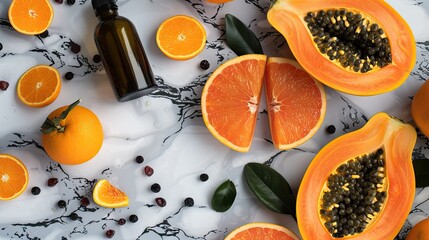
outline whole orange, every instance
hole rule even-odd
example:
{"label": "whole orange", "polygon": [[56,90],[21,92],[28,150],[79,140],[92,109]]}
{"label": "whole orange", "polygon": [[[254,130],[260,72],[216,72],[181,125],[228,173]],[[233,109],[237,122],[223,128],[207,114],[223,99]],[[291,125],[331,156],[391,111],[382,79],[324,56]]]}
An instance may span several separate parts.
{"label": "whole orange", "polygon": [[429,218],[427,218],[417,223],[411,230],[408,234],[406,238],[406,240],[429,240]]}
{"label": "whole orange", "polygon": [[420,88],[415,95],[412,102],[411,109],[411,113],[414,120],[416,124],[420,130],[425,136],[429,137],[429,104],[429,80],[426,80],[426,81]]}
{"label": "whole orange", "polygon": [[83,163],[93,158],[99,151],[103,142],[103,131],[101,123],[96,115],[90,109],[77,105],[80,101],[79,99],[78,101],[69,106],[64,106],[53,111],[48,117],[42,127],[42,145],[49,156],[55,161],[62,164],[74,165]]}

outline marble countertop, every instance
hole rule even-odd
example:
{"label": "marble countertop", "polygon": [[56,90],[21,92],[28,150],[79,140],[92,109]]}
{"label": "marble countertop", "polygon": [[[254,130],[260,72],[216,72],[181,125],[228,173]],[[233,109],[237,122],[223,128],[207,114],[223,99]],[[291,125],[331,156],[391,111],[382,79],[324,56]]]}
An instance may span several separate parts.
{"label": "marble countertop", "polygon": [[[411,123],[410,106],[413,96],[419,87],[429,76],[429,33],[425,24],[429,21],[429,1],[413,0],[387,0],[409,23],[415,36],[417,48],[417,62],[411,75],[401,87],[389,93],[370,97],[359,97],[340,93],[326,87],[328,101],[326,118],[321,128],[311,140],[297,148],[287,151],[276,150],[269,141],[270,137],[264,104],[259,110],[257,127],[252,147],[248,153],[240,153],[230,150],[213,138],[204,125],[201,114],[200,97],[205,81],[219,64],[236,56],[225,43],[224,15],[230,13],[239,18],[255,32],[268,56],[290,56],[284,38],[269,25],[265,17],[270,5],[270,0],[238,0],[222,5],[209,4],[199,0],[118,0],[120,14],[132,20],[136,26],[160,88],[148,96],[124,103],[117,102],[101,64],[91,60],[97,52],[93,39],[93,31],[97,23],[89,0],[79,0],[72,6],[52,2],[55,14],[48,37],[26,36],[18,33],[11,28],[7,18],[7,10],[11,0],[2,0],[0,4],[0,80],[9,81],[9,89],[0,92],[0,153],[10,153],[20,158],[29,169],[29,184],[27,190],[15,200],[0,202],[0,239],[104,239],[106,229],[116,230],[115,239],[222,239],[236,227],[249,222],[262,221],[280,224],[298,233],[297,226],[292,217],[271,212],[259,203],[248,189],[243,179],[243,165],[251,161],[269,164],[287,179],[295,194],[306,168],[319,149],[336,137],[362,127],[373,114],[383,111]],[[41,147],[39,129],[46,116],[56,108],[72,103],[79,98],[83,99],[81,105],[93,110],[101,120],[105,136],[103,145],[98,155],[89,162],[75,166],[60,165],[50,160]],[[155,35],[157,27],[164,19],[177,14],[191,15],[202,22],[207,32],[207,45],[202,53],[189,61],[173,61],[164,56],[156,46]],[[62,76],[67,72],[73,72],[76,76],[70,81],[63,79],[63,87],[57,100],[49,106],[38,109],[25,106],[16,98],[15,89],[17,80],[22,73],[36,64],[48,64],[58,69]],[[95,181],[105,177],[129,195],[130,207],[114,209],[100,207],[92,201],[91,194]],[[237,187],[237,198],[231,209],[224,213],[217,213],[209,207],[214,188],[227,179],[231,179]],[[404,239],[411,226],[429,215],[429,188],[417,189],[413,208],[397,239]],[[419,132],[414,158],[429,158],[429,140]],[[117,220],[128,217],[135,213],[140,221],[119,226]],[[71,42],[78,43],[83,49],[77,54],[72,53],[69,48]],[[199,62],[206,58],[212,66],[207,70],[199,69]],[[167,205],[161,208],[155,204],[155,197],[165,197]],[[143,166],[151,166],[155,172],[151,177],[143,175]],[[48,187],[45,182],[52,177],[59,178],[59,183],[54,187]],[[183,200],[191,196],[196,204],[192,207],[183,207]],[[337,132],[330,136],[323,130],[331,124],[336,126]],[[150,192],[150,185],[160,183],[162,190],[158,193]],[[29,190],[35,185],[41,188],[41,194],[34,197]],[[90,206],[80,207],[81,197],[90,198]],[[65,209],[58,208],[56,203],[61,199],[68,203]],[[137,155],[144,156],[145,162],[139,165],[134,160]],[[210,179],[205,182],[199,180],[200,173],[207,173]],[[70,213],[77,213],[79,217],[75,222],[69,219]]]}

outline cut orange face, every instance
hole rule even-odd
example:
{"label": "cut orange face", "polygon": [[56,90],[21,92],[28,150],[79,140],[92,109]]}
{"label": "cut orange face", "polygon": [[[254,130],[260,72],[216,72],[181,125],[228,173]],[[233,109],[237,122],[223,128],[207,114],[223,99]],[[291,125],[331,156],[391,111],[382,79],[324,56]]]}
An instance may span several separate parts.
{"label": "cut orange face", "polygon": [[9,200],[13,199],[17,197],[22,193],[23,193],[26,188],[28,184],[28,173],[26,168],[24,164],[20,160],[15,157],[11,155],[5,154],[0,154],[0,200]]}
{"label": "cut orange face", "polygon": [[218,67],[208,79],[203,90],[201,100],[203,118],[206,126],[213,136],[221,142],[232,149],[241,152],[247,152],[250,148],[255,128],[260,99],[266,61],[266,55],[248,54],[230,60]]}
{"label": "cut orange face", "polygon": [[206,33],[204,28],[199,21],[191,17],[183,15],[178,15],[167,19],[159,26],[156,35],[156,42],[160,50],[168,57],[175,60],[186,60],[194,57],[200,53],[204,49],[206,41]]}
{"label": "cut orange face", "polygon": [[266,69],[266,91],[267,105],[271,135],[274,146],[280,149],[290,149],[303,143],[312,137],[320,127],[324,119],[326,108],[326,96],[322,85],[299,66],[297,62],[283,58],[269,58]]}
{"label": "cut orange face", "polygon": [[31,35],[35,35],[40,34],[47,30],[51,23],[53,18],[53,10],[51,5],[48,0],[13,0],[9,8],[8,14],[9,20],[13,28],[17,31],[24,34]]}
{"label": "cut orange face", "polygon": [[128,206],[129,202],[128,200],[128,196],[123,192],[109,183],[107,179],[100,179],[96,184],[93,191],[93,199],[95,203],[103,207],[110,208],[115,208]]}
{"label": "cut orange face", "polygon": [[236,229],[229,234],[224,240],[299,240],[299,238],[290,230],[282,226],[270,223],[248,223]]}
{"label": "cut orange face", "polygon": [[60,92],[61,88],[61,83],[60,76],[58,72],[55,68],[45,65],[38,65],[31,68],[24,73],[20,78],[17,85],[17,89],[16,89],[18,98],[26,105],[33,107],[43,107],[48,105],[54,101],[58,96]]}

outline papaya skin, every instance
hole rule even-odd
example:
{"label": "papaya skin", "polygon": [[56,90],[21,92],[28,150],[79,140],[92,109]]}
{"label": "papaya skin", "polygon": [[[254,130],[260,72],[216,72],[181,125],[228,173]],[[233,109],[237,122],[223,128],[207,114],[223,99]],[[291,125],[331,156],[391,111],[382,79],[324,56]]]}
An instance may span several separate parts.
{"label": "papaya skin", "polygon": [[344,237],[351,240],[384,239],[393,239],[401,229],[411,209],[415,193],[415,179],[411,156],[417,137],[415,129],[410,125],[404,123],[382,112],[376,114],[360,129],[346,134],[335,139],[320,150],[309,166],[300,185],[297,198],[297,222],[303,240],[320,239],[318,240],[334,239],[324,226],[319,215],[321,192],[329,176],[338,166],[347,161],[363,154],[373,152],[380,148],[384,148],[387,187],[386,191],[387,196],[382,209],[362,233],[358,233]]}
{"label": "papaya skin", "polygon": [[[272,5],[267,15],[268,20],[272,26],[276,29],[285,37],[290,48],[293,54],[302,67],[314,77],[326,85],[339,91],[354,95],[365,96],[375,95],[385,93],[394,90],[404,83],[414,67],[416,59],[416,49],[414,37],[410,28],[403,18],[389,5],[385,1],[373,0],[360,1],[352,0],[276,0]],[[376,68],[366,73],[358,73],[347,70],[330,60],[320,53],[316,46],[304,20],[304,16],[308,13],[324,9],[333,9],[344,8],[348,10],[361,13],[378,23],[385,33],[389,40],[391,49],[392,59],[392,63],[382,68]]]}

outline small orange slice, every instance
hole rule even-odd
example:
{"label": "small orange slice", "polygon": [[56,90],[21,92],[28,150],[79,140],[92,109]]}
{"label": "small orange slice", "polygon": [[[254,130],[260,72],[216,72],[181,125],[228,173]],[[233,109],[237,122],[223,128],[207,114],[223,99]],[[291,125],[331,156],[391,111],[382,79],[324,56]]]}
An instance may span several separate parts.
{"label": "small orange slice", "polygon": [[226,62],[217,68],[209,78],[206,83],[202,93],[202,113],[205,124],[213,136],[221,142],[232,149],[241,152],[247,152],[250,148],[255,128],[260,100],[261,91],[263,83],[264,72],[266,61],[266,55],[249,54],[234,58]]}
{"label": "small orange slice", "polygon": [[60,76],[58,72],[55,68],[45,65],[38,65],[31,68],[24,73],[20,78],[17,85],[17,95],[20,100],[25,104],[32,107],[43,107],[48,105],[54,101],[58,96],[60,92],[61,88],[61,83]]}
{"label": "small orange slice", "polygon": [[125,193],[111,185],[106,179],[100,179],[96,184],[93,191],[93,199],[95,203],[103,207],[110,208],[115,208],[128,206],[129,202],[128,197]]}
{"label": "small orange slice", "polygon": [[22,193],[23,193],[26,188],[28,184],[28,173],[26,168],[24,164],[20,160],[15,157],[11,155],[5,154],[0,154],[0,200],[9,200],[13,199],[17,197]]}
{"label": "small orange slice", "polygon": [[17,31],[24,34],[31,35],[35,35],[40,34],[47,30],[51,23],[54,15],[52,7],[48,0],[13,0],[9,8],[8,14],[9,20],[13,28]]}
{"label": "small orange slice", "polygon": [[229,234],[224,240],[299,240],[299,238],[290,230],[282,226],[270,223],[248,223],[236,229]]}
{"label": "small orange slice", "polygon": [[199,21],[189,16],[181,15],[176,15],[165,20],[158,28],[156,35],[156,42],[160,50],[168,57],[175,60],[186,60],[194,57],[200,53],[204,49],[206,41],[206,33],[204,28]]}
{"label": "small orange slice", "polygon": [[326,108],[326,99],[325,92],[322,85],[301,68],[297,62],[283,58],[269,58],[266,69],[266,93],[269,121],[271,134],[274,146],[280,149],[290,149],[299,145],[310,139],[320,127],[324,119]]}

